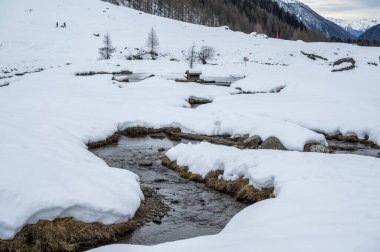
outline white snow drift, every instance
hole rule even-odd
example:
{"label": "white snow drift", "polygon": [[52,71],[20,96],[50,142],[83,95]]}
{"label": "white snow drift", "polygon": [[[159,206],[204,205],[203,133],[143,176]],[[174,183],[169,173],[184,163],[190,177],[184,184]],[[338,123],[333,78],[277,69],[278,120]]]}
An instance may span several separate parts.
{"label": "white snow drift", "polygon": [[247,208],[235,216],[220,234],[216,235],[163,244],[152,247],[139,247],[124,245],[115,245],[93,250],[97,252],[109,251],[114,252],[129,251],[133,252],[158,251],[216,251],[225,252],[237,250],[244,252],[258,251],[377,251],[380,246],[380,204],[379,200],[380,188],[378,181],[380,174],[380,159],[350,155],[330,155],[306,153],[259,150],[240,150],[232,147],[218,146],[206,143],[200,144],[181,144],[170,150],[167,154],[171,160],[176,160],[179,165],[188,167],[189,171],[204,175],[213,170],[219,169],[224,170],[223,179],[229,180],[244,177],[249,179],[251,183],[257,187],[269,187],[274,185],[276,198],[259,202]]}
{"label": "white snow drift", "polygon": [[[223,27],[211,28],[184,23],[149,15],[95,0],[2,0],[0,6],[0,83],[9,82],[10,86],[0,87],[0,239],[10,239],[25,225],[43,219],[71,216],[81,221],[110,223],[126,221],[135,213],[142,199],[137,176],[127,171],[109,168],[104,162],[87,151],[86,143],[104,139],[120,129],[132,126],[166,127],[171,126],[181,127],[184,131],[204,134],[259,135],[264,139],[270,136],[277,136],[287,149],[301,151],[307,142],[325,143],[325,136],[315,132],[353,134],[380,143],[380,96],[379,91],[380,75],[379,66],[367,64],[379,61],[379,49],[340,44],[309,43],[276,40],[257,35],[230,31]],[[202,162],[192,169],[225,168],[226,179],[246,175],[256,187],[274,181],[278,198],[254,205],[237,216],[221,235],[148,248],[132,247],[127,249],[146,250],[188,248],[210,248],[230,250],[238,244],[246,250],[276,246],[290,250],[300,245],[304,249],[355,251],[374,251],[379,247],[378,226],[379,195],[373,181],[377,178],[378,160],[348,156],[329,156],[274,152],[242,152],[232,149],[219,149],[243,161],[238,166],[215,154],[219,147],[203,144],[196,147],[179,147],[172,152],[183,149],[175,158],[188,158],[185,163],[191,166],[194,157],[188,157],[188,148],[196,153],[203,148]],[[188,68],[183,54],[194,42],[199,46],[206,45],[213,46],[218,54],[212,65],[197,65],[207,78],[233,75],[246,76],[244,80],[234,83],[231,88],[173,82],[174,78],[182,77]],[[144,46],[147,35],[153,25],[160,39],[160,57],[155,61],[126,61],[126,57]],[[138,73],[155,74],[154,78],[135,83],[121,83],[111,80],[112,75],[74,76],[79,71],[115,71],[128,70]],[[118,50],[111,61],[99,61],[97,52],[102,43],[102,35],[108,32]],[[337,59],[350,56],[356,60],[357,68],[348,72],[332,73],[332,63]],[[213,103],[192,110],[187,101],[190,96],[212,99]],[[329,59],[313,61],[303,55],[301,51],[318,54]],[[67,28],[54,28],[57,21],[67,23]],[[20,76],[20,72],[32,72],[41,68],[45,71]],[[236,88],[257,94],[236,95],[240,91]],[[353,237],[353,229],[362,232],[361,236]],[[270,93],[279,87],[286,87],[278,93]],[[224,167],[207,166],[218,163]],[[248,57],[250,61],[245,64],[244,57]],[[284,163],[280,168],[276,160]]]}

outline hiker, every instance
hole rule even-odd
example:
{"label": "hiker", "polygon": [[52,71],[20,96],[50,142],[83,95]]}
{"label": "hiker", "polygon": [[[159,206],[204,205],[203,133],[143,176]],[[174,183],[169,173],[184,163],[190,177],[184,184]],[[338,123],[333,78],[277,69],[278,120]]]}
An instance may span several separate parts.
{"label": "hiker", "polygon": [[58,28],[59,27],[59,23],[57,21],[56,23],[56,28]]}
{"label": "hiker", "polygon": [[64,22],[63,27],[66,28],[66,22]]}

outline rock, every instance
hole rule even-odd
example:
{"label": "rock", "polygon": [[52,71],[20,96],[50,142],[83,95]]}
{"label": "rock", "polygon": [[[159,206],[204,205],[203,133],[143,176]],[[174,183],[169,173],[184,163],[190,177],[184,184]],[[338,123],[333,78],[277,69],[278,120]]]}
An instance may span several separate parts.
{"label": "rock", "polygon": [[260,136],[255,135],[255,136],[250,137],[244,140],[243,143],[244,147],[250,149],[255,149],[259,147],[262,142],[262,138],[261,140]]}
{"label": "rock", "polygon": [[280,150],[286,150],[286,149],[283,145],[278,138],[274,137],[270,137],[264,141],[260,146],[259,149],[263,149]]}
{"label": "rock", "polygon": [[190,98],[189,96],[188,102],[192,105],[197,105],[195,104],[199,105],[211,103],[212,101],[208,99],[196,97],[195,96],[191,96]]}
{"label": "rock", "polygon": [[147,187],[141,187],[141,189],[143,193],[144,196],[148,198],[153,196],[153,190],[151,188]]}
{"label": "rock", "polygon": [[154,182],[159,183],[169,182],[168,181],[167,179],[157,178],[159,179],[155,179]]}
{"label": "rock", "polygon": [[157,224],[161,224],[162,223],[160,218],[159,217],[155,217],[153,220],[153,223]]}
{"label": "rock", "polygon": [[157,134],[152,134],[151,133],[150,138],[155,139],[165,139],[166,138],[166,134],[164,133],[155,133]]}
{"label": "rock", "polygon": [[158,150],[159,152],[163,152],[167,149],[163,148],[159,148]]}
{"label": "rock", "polygon": [[334,62],[333,67],[338,66],[344,63],[348,63],[352,65],[345,67],[337,69],[333,69],[332,72],[348,71],[349,70],[355,69],[356,65],[356,61],[353,58],[349,57],[347,58],[343,58],[338,60]]}
{"label": "rock", "polygon": [[328,60],[328,59],[318,55],[309,53],[304,53],[306,52],[301,51],[302,54],[306,56],[310,59],[314,60],[319,59],[326,61]]}
{"label": "rock", "polygon": [[171,203],[174,204],[179,204],[179,200],[172,200]]}
{"label": "rock", "polygon": [[325,153],[330,153],[330,150],[325,146],[320,144],[310,143],[308,144],[306,144],[304,148],[304,152],[308,152]]}
{"label": "rock", "polygon": [[137,164],[141,167],[149,167],[153,165],[154,164],[150,161],[144,160],[141,161]]}

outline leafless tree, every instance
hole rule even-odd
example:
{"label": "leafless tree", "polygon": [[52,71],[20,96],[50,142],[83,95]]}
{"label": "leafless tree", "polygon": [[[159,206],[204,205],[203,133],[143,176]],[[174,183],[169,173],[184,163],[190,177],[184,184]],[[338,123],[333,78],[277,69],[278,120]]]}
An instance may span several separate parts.
{"label": "leafless tree", "polygon": [[196,50],[196,44],[193,44],[188,51],[187,56],[186,54],[187,58],[187,59],[190,69],[193,69],[196,64],[197,58],[198,58],[198,54]]}
{"label": "leafless tree", "polygon": [[106,60],[110,59],[112,55],[116,50],[116,49],[117,48],[113,47],[111,39],[109,34],[108,33],[104,35],[103,43],[104,45],[103,47],[99,48],[100,59],[106,59]]}
{"label": "leafless tree", "polygon": [[244,57],[243,60],[246,68],[247,65],[247,62],[249,62],[249,58],[248,57]]}
{"label": "leafless tree", "polygon": [[207,64],[208,59],[209,60],[212,60],[215,56],[215,49],[213,47],[207,46],[202,46],[201,50],[198,53],[198,58],[203,64]]}
{"label": "leafless tree", "polygon": [[149,49],[149,53],[151,54],[152,58],[153,60],[156,54],[157,56],[157,50],[159,47],[159,42],[158,37],[153,27],[150,31],[148,37],[146,44]]}

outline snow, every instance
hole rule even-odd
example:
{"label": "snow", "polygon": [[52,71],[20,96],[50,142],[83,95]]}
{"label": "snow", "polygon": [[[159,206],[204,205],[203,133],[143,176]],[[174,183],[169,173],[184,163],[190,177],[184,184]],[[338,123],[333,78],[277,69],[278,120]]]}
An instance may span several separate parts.
{"label": "snow", "polygon": [[[189,24],[149,15],[130,9],[92,0],[28,0],[2,0],[0,6],[0,78],[0,86],[5,81],[10,82],[10,86],[0,87],[0,239],[10,239],[24,226],[42,219],[51,220],[60,217],[70,217],[87,222],[117,223],[130,219],[138,208],[143,197],[139,187],[139,178],[130,172],[111,168],[87,150],[86,143],[103,140],[118,130],[133,126],[162,127],[180,127],[182,131],[210,135],[260,135],[263,139],[276,135],[288,150],[302,151],[305,144],[311,142],[326,144],[324,135],[317,132],[352,134],[380,143],[380,96],[378,90],[380,75],[379,67],[369,66],[367,62],[379,62],[379,48],[368,48],[336,43],[308,43],[269,39],[264,35],[234,32],[223,27],[213,28]],[[188,150],[205,150],[197,168],[202,175],[216,162],[227,171],[226,178],[247,174],[255,186],[260,187],[268,182],[274,183],[278,198],[254,205],[238,215],[220,235],[158,246],[152,250],[168,249],[177,250],[179,245],[186,249],[219,246],[229,251],[237,244],[251,242],[253,237],[257,237],[252,246],[241,248],[248,251],[254,246],[262,252],[274,245],[290,249],[299,245],[305,248],[335,251],[372,251],[380,247],[377,227],[368,223],[378,224],[378,195],[374,183],[379,165],[375,159],[346,156],[328,156],[286,152],[246,152],[203,144],[195,147],[180,146],[169,153],[178,153],[178,157],[193,162],[193,157],[187,156]],[[194,42],[199,48],[203,45],[213,46],[219,55],[210,64],[197,66],[204,76],[247,76],[228,87],[173,82],[183,76],[188,67],[183,54]],[[127,61],[125,57],[143,46],[152,25],[157,32],[160,43],[158,60]],[[122,70],[156,76],[139,82],[123,83],[112,80],[112,75],[75,76],[75,72],[106,71],[113,72]],[[98,49],[102,44],[102,36],[108,32],[118,50],[111,61],[99,61]],[[358,67],[348,72],[332,73],[332,62],[343,57],[354,57]],[[190,96],[209,99],[212,103],[192,109],[187,101]],[[313,53],[326,57],[329,61],[313,61],[302,55],[301,51]],[[334,218],[344,206],[349,210],[334,222],[323,222],[322,217]],[[229,160],[229,154],[245,162],[235,166]],[[54,28],[57,21],[67,23],[67,28]],[[14,73],[32,72],[41,68],[45,71],[18,76]],[[326,214],[319,218],[313,218],[319,209]],[[342,195],[349,182],[353,182],[346,196]],[[149,248],[127,247],[143,252]],[[354,229],[361,233],[360,237],[353,236]],[[220,158],[217,149],[228,155]],[[311,193],[314,203],[304,195]],[[115,250],[123,250],[125,246],[114,246]],[[255,94],[240,94],[238,89]],[[299,222],[292,223],[301,211]],[[344,201],[353,196],[355,201]],[[277,93],[270,92],[285,87]]]}
{"label": "snow", "polygon": [[139,247],[124,245],[115,245],[93,250],[97,252],[108,251],[112,252],[125,251],[137,252],[152,251],[234,251],[238,246],[239,251],[372,251],[378,251],[380,244],[380,187],[378,181],[380,174],[380,159],[350,155],[333,155],[260,150],[240,150],[232,147],[218,146],[207,143],[198,144],[181,144],[170,150],[167,154],[171,160],[176,160],[179,165],[188,167],[190,171],[204,175],[215,169],[220,169],[224,171],[222,178],[227,180],[245,176],[256,188],[271,186],[275,186],[275,199],[265,200],[250,206],[235,216],[220,234],[216,235],[163,244],[152,247]]}
{"label": "snow", "polygon": [[197,74],[201,75],[202,73],[202,71],[198,69],[190,69],[186,71],[188,72],[186,73],[193,74]]}
{"label": "snow", "polygon": [[363,33],[370,28],[380,23],[378,20],[374,19],[372,20],[368,19],[350,20],[346,20],[329,17],[326,19],[328,19],[333,22],[346,29],[346,30],[351,29],[358,31],[362,34]]}

